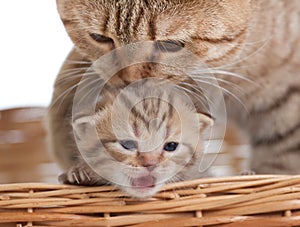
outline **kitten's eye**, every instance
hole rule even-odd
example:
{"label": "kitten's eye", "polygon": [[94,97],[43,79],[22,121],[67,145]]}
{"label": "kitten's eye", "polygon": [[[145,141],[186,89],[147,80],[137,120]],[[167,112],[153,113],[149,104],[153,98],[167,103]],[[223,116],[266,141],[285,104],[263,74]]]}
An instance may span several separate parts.
{"label": "kitten's eye", "polygon": [[126,140],[118,142],[121,144],[124,149],[128,150],[132,150],[137,149],[137,143],[135,141],[129,140]]}
{"label": "kitten's eye", "polygon": [[156,48],[161,51],[164,52],[177,52],[184,48],[185,46],[185,44],[183,42],[170,40],[165,40],[167,41],[157,41],[156,44]]}
{"label": "kitten's eye", "polygon": [[91,33],[90,36],[90,37],[96,41],[96,42],[103,43],[113,43],[113,39],[109,38],[110,37],[103,36],[99,34],[95,33]]}
{"label": "kitten's eye", "polygon": [[172,152],[176,150],[178,146],[178,143],[174,142],[168,142],[170,143],[166,143],[164,146],[164,150],[170,152]]}

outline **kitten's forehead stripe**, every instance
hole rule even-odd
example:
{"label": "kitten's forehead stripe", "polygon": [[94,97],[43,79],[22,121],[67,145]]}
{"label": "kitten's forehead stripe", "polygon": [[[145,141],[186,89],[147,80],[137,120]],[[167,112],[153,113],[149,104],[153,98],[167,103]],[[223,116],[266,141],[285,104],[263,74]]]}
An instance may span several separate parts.
{"label": "kitten's forehead stripe", "polygon": [[142,117],[142,114],[138,112],[133,104],[124,94],[120,94],[120,98],[124,101],[123,102],[126,106],[129,112],[129,109],[135,117],[139,119],[143,122],[144,122],[145,126],[148,126],[148,127],[145,128],[149,128],[149,122],[147,120],[143,115]]}
{"label": "kitten's forehead stripe", "polygon": [[148,110],[149,106],[148,102],[143,102],[143,110],[146,112]]}
{"label": "kitten's forehead stripe", "polygon": [[168,100],[170,100],[168,104],[169,108],[168,110],[168,114],[170,119],[174,116],[174,108],[176,108],[172,105],[174,105],[174,97],[170,94],[169,93]]}
{"label": "kitten's forehead stripe", "polygon": [[160,128],[161,128],[167,117],[167,113],[164,113],[160,122],[157,128],[158,131]]}
{"label": "kitten's forehead stripe", "polygon": [[135,117],[143,122],[147,130],[149,131],[150,127],[150,123],[149,120],[146,119],[147,116],[143,116],[142,113],[138,112],[138,111],[134,106],[131,110],[132,113]]}
{"label": "kitten's forehead stripe", "polygon": [[159,112],[161,108],[161,100],[162,99],[158,98],[157,105],[154,109],[156,109],[155,116],[158,116]]}

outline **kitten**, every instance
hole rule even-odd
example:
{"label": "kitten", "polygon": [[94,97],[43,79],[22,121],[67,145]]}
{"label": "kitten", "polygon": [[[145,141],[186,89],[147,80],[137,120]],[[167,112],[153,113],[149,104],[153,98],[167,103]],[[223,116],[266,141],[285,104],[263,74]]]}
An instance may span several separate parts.
{"label": "kitten", "polygon": [[[300,0],[243,0],[189,0],[185,1],[175,0],[148,1],[144,0],[127,1],[101,0],[57,0],[58,9],[63,22],[75,46],[66,61],[57,79],[49,115],[49,127],[51,148],[59,163],[67,170],[76,164],[72,157],[72,145],[68,136],[72,130],[68,116],[71,111],[76,88],[85,72],[99,57],[132,43],[152,41],[152,49],[148,46],[139,52],[152,63],[135,64],[121,70],[109,83],[114,86],[121,87],[143,78],[149,77],[164,78],[186,90],[188,88],[192,91],[199,89],[191,80],[204,84],[211,83],[209,75],[215,76],[224,95],[229,119],[246,132],[253,150],[250,162],[251,169],[257,173],[288,174],[300,174],[300,91]],[[179,55],[186,50],[195,55],[203,64],[199,66],[194,60],[180,58],[183,65],[189,63],[195,66],[192,73],[176,72],[159,64],[152,64],[172,56]],[[124,64],[132,58],[115,51],[111,67]],[[103,77],[105,73],[94,66],[95,71]],[[218,122],[221,116],[215,116]]]}
{"label": "kitten", "polygon": [[188,96],[166,83],[145,80],[122,89],[103,88],[94,113],[87,115],[79,114],[73,121],[74,134],[69,134],[68,142],[73,141],[72,144],[77,144],[73,151],[77,153],[76,164],[59,177],[62,183],[67,183],[85,185],[102,185],[108,183],[116,185],[130,196],[143,198],[152,196],[167,182],[190,179],[201,176],[198,170],[202,155],[202,134],[205,128],[212,126],[213,122],[210,117],[196,112],[192,102],[188,103]]}

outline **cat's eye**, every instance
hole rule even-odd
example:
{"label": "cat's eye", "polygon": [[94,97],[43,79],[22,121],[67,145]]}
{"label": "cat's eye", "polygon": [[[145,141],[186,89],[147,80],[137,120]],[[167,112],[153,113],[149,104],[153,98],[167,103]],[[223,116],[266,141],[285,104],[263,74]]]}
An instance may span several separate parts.
{"label": "cat's eye", "polygon": [[113,43],[113,39],[110,38],[96,33],[92,33],[91,32],[90,37],[96,41],[96,42],[103,43]]}
{"label": "cat's eye", "polygon": [[137,145],[136,141],[130,140],[122,140],[124,141],[119,141],[119,142],[124,149],[129,150],[133,150],[137,149]]}
{"label": "cat's eye", "polygon": [[157,49],[163,52],[177,52],[179,51],[185,47],[185,44],[183,42],[171,40],[168,40],[164,41],[156,41],[156,43],[155,44]]}
{"label": "cat's eye", "polygon": [[174,142],[169,142],[165,144],[163,149],[166,151],[171,152],[175,151],[177,149],[178,145],[178,143]]}

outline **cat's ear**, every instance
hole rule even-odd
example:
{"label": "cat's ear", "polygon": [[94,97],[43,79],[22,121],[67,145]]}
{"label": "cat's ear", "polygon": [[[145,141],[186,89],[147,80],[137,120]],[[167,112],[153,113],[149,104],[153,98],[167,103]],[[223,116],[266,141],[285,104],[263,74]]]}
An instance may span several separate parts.
{"label": "cat's ear", "polygon": [[72,122],[73,131],[76,137],[76,138],[81,139],[85,138],[88,135],[93,135],[92,133],[96,134],[95,133],[95,120],[93,116],[83,116],[76,119]]}
{"label": "cat's ear", "polygon": [[62,20],[62,21],[66,21],[69,19],[67,18],[72,18],[72,15],[71,15],[73,11],[72,10],[74,4],[75,3],[70,0],[56,0],[57,8],[59,13]]}
{"label": "cat's ear", "polygon": [[214,119],[213,121],[212,117],[209,116],[202,113],[198,113],[196,114],[199,122],[200,127],[200,131],[202,131],[213,126],[214,122]]}

